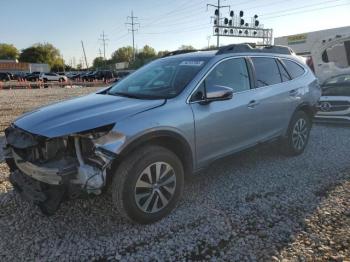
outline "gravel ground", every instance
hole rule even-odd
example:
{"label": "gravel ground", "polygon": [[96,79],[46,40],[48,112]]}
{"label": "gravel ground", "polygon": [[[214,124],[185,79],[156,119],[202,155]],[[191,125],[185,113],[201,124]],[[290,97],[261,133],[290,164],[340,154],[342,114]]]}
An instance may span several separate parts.
{"label": "gravel ground", "polygon": [[200,175],[188,181],[185,187],[184,196],[179,206],[170,216],[155,224],[145,226],[129,224],[113,211],[108,195],[87,200],[77,200],[64,203],[56,215],[48,218],[40,214],[37,209],[21,200],[7,181],[8,170],[5,164],[0,164],[0,241],[0,261],[39,260],[51,261],[62,260],[108,260],[142,261],[166,260],[170,261],[189,260],[224,260],[228,261],[281,260],[298,260],[341,261],[350,259],[350,180],[348,151],[350,147],[349,130],[345,128],[317,126],[312,131],[310,143],[306,151],[302,156],[290,158],[279,155],[274,145],[266,145],[217,162]]}
{"label": "gravel ground", "polygon": [[40,106],[71,97],[82,95],[93,92],[101,88],[99,87],[86,87],[84,88],[59,88],[37,89],[8,90],[0,90],[0,135],[7,126],[17,117],[25,112],[30,111],[35,108]]}
{"label": "gravel ground", "polygon": [[143,226],[130,224],[113,211],[109,196],[98,197],[86,200],[77,200],[64,203],[59,211],[53,217],[45,217],[34,207],[23,201],[13,190],[8,181],[8,170],[4,162],[0,164],[0,261],[55,261],[59,260],[90,261],[120,260],[127,261],[182,261],[186,260],[237,261],[271,260],[300,261],[350,261],[350,177],[349,166],[350,130],[346,128],[327,126],[315,126],[312,131],[308,148],[301,156],[289,158],[278,153],[275,145],[264,145],[217,162],[199,175],[187,181],[183,198],[178,207],[171,215],[155,224]]}

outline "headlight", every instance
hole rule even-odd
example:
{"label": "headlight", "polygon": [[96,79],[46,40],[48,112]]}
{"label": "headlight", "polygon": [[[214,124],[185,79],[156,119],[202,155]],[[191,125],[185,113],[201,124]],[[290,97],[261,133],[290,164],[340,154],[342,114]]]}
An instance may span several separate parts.
{"label": "headlight", "polygon": [[112,130],[115,125],[116,124],[111,124],[103,126],[88,130],[81,132],[80,131],[77,135],[85,137],[88,137],[92,139],[97,139],[107,134]]}

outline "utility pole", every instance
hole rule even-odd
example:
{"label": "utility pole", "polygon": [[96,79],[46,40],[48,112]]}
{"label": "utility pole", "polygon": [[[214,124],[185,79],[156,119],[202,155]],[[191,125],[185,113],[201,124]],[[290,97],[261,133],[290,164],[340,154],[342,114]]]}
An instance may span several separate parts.
{"label": "utility pole", "polygon": [[210,47],[210,42],[211,36],[209,36],[211,35],[207,36],[208,46],[208,50]]}
{"label": "utility pole", "polygon": [[102,41],[103,47],[104,57],[103,55],[104,59],[105,61],[106,59],[106,42],[110,40],[106,38],[108,36],[104,34],[104,30],[102,34],[102,35],[99,36],[102,37],[98,40]]}
{"label": "utility pole", "polygon": [[99,49],[99,55],[102,59],[102,52],[100,48]]}
{"label": "utility pole", "polygon": [[[230,6],[229,5],[223,6],[220,5],[220,0],[218,0],[217,5],[209,4],[207,4],[207,9],[209,5],[210,6],[216,8],[215,13],[215,17],[218,28],[220,28],[221,19],[220,16],[220,9],[223,8],[230,8]],[[217,48],[219,48],[220,41],[219,39],[220,35],[219,32],[216,34],[217,38]]]}
{"label": "utility pole", "polygon": [[132,37],[133,53],[133,62],[135,59],[135,45],[134,32],[138,30],[136,28],[135,30],[135,25],[140,25],[139,23],[135,22],[135,19],[139,18],[133,15],[133,11],[131,11],[131,16],[128,16],[126,20],[131,19],[131,22],[124,23],[127,25],[131,25],[131,29],[129,29],[127,30],[132,32]]}
{"label": "utility pole", "polygon": [[83,52],[86,66],[87,70],[88,68],[88,64],[87,60],[84,46],[83,41],[81,41]]}

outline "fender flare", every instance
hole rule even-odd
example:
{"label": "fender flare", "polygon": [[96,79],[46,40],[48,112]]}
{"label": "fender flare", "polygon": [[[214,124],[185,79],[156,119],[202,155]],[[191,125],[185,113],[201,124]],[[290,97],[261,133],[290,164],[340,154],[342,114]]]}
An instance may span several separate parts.
{"label": "fender flare", "polygon": [[128,143],[123,147],[118,155],[122,158],[129,154],[131,152],[139,147],[148,143],[159,143],[159,145],[164,146],[170,150],[177,154],[177,155],[182,161],[184,165],[185,171],[186,172],[192,173],[195,166],[195,149],[193,149],[188,141],[182,135],[177,132],[169,130],[156,130],[151,132],[144,134],[136,138]]}

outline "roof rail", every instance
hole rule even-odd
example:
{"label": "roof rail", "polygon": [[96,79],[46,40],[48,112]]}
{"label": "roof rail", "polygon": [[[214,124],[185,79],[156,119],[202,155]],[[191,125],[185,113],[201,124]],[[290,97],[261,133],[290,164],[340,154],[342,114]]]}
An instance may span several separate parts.
{"label": "roof rail", "polygon": [[166,57],[171,56],[182,54],[193,52],[197,52],[199,50],[175,50],[177,51],[173,51],[169,52],[162,56],[162,57]]}
{"label": "roof rail", "polygon": [[260,45],[252,43],[247,43],[243,44],[233,44],[225,46],[220,47],[217,53],[215,54],[218,55],[228,53],[241,53],[245,52],[260,53],[270,53],[283,54],[287,54],[289,55],[294,54],[294,51],[290,48],[286,46],[274,45],[276,46],[270,45]]}

